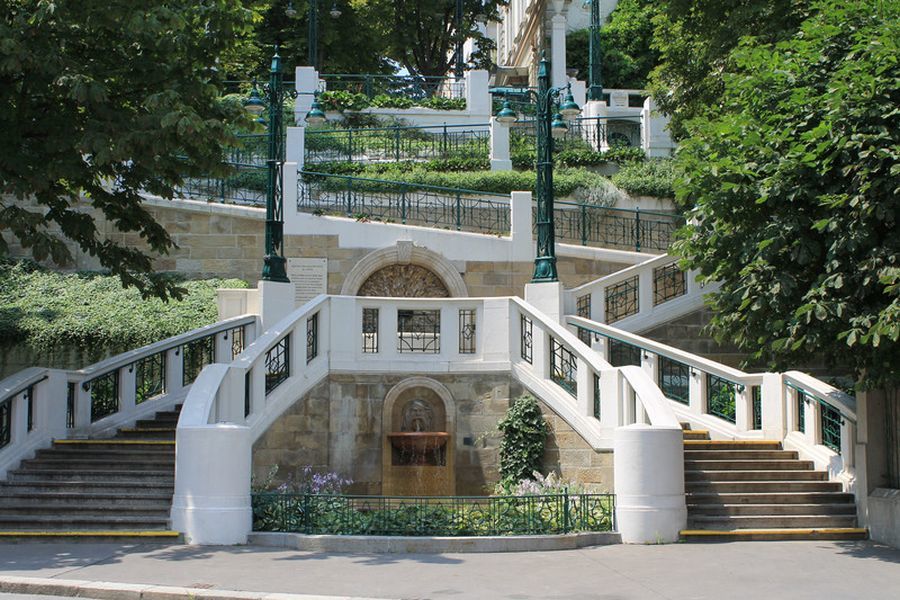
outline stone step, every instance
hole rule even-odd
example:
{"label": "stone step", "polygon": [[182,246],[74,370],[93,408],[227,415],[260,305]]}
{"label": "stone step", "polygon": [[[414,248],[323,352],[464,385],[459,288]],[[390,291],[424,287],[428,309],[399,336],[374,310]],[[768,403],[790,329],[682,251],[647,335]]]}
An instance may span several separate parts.
{"label": "stone step", "polygon": [[781,443],[777,441],[763,440],[684,440],[685,450],[778,450],[782,449]]}
{"label": "stone step", "polygon": [[728,482],[686,482],[685,485],[687,493],[769,493],[804,492],[842,492],[842,487],[839,482],[819,481],[806,481],[802,482],[792,481],[750,481]]}
{"label": "stone step", "polygon": [[777,504],[819,504],[850,503],[852,506],[855,500],[853,494],[841,492],[809,492],[775,493],[695,493],[688,494],[688,502],[693,504],[730,505]]}
{"label": "stone step", "polygon": [[0,482],[0,494],[58,493],[62,492],[74,494],[116,494],[132,492],[137,493],[160,494],[172,495],[174,488],[174,481],[164,482],[158,482],[138,480],[128,481],[79,481],[57,480],[55,481],[12,482]]}
{"label": "stone step", "polygon": [[124,428],[120,430],[113,439],[155,439],[164,440],[175,439],[176,431],[174,427],[159,426],[159,427]]}
{"label": "stone step", "polygon": [[0,514],[0,530],[7,531],[53,531],[57,532],[87,530],[169,530],[168,517],[163,518],[152,516],[130,516],[108,515],[103,516],[66,514],[62,515],[10,515]]}
{"label": "stone step", "polygon": [[156,412],[153,420],[159,421],[170,420],[177,420],[180,415],[180,408],[179,410],[163,411],[158,411]]}
{"label": "stone step", "polygon": [[788,470],[792,471],[807,470],[811,470],[815,467],[813,461],[787,460],[685,460],[684,467],[686,471],[705,470],[719,471],[728,470],[738,470],[742,471],[753,470]]}
{"label": "stone step", "polygon": [[799,459],[797,451],[775,450],[695,450],[686,447],[684,453],[685,460],[714,460],[718,461],[731,460],[773,460],[778,461]]}
{"label": "stone step", "polygon": [[851,503],[788,504],[784,503],[776,504],[734,504],[730,505],[700,504],[694,504],[688,503],[688,512],[690,516],[702,515],[707,516],[736,516],[791,515],[856,515],[856,506]]}
{"label": "stone step", "polygon": [[155,509],[162,507],[168,510],[171,505],[172,494],[151,489],[142,493],[138,492],[124,492],[116,493],[112,492],[100,493],[87,491],[83,492],[71,492],[63,488],[51,491],[20,491],[3,489],[0,495],[0,511],[7,507],[14,508],[27,502],[28,506],[53,507],[60,509],[88,506],[92,507],[103,506],[104,510],[116,507],[146,506]]}
{"label": "stone step", "polygon": [[172,418],[148,419],[141,419],[136,421],[135,428],[152,428],[165,427],[172,428],[176,427],[178,421],[178,417],[170,417]]}
{"label": "stone step", "polygon": [[175,453],[175,446],[154,446],[135,450],[131,445],[108,450],[99,450],[89,446],[64,446],[37,450],[35,458],[60,459],[72,457],[82,459],[137,460],[141,459],[152,460],[167,460],[174,459]]}
{"label": "stone step", "polygon": [[855,515],[784,515],[746,516],[720,516],[688,515],[688,529],[707,529],[730,530],[765,528],[796,528],[803,529],[856,527],[856,519]]}
{"label": "stone step", "polygon": [[686,440],[709,440],[709,432],[706,430],[685,430],[683,433],[683,438]]}
{"label": "stone step", "polygon": [[828,475],[824,472],[803,470],[799,471],[777,470],[724,470],[720,471],[704,470],[685,470],[685,481],[804,481],[827,481]]}
{"label": "stone step", "polygon": [[159,450],[170,449],[174,451],[175,445],[175,440],[130,440],[107,438],[105,439],[74,439],[58,440],[54,441],[53,448],[88,448],[101,451],[119,449],[126,449],[134,451],[157,449]]}
{"label": "stone step", "polygon": [[127,516],[150,517],[164,520],[169,518],[171,507],[171,500],[153,504],[135,501],[131,504],[116,504],[108,505],[104,502],[56,504],[47,505],[33,500],[22,500],[17,498],[12,500],[19,500],[18,505],[7,501],[0,505],[0,520],[13,516],[31,516],[37,519],[47,515],[59,515],[63,510],[66,516],[85,516],[108,517],[112,514],[119,516]]}
{"label": "stone step", "polygon": [[40,531],[0,530],[0,543],[104,543],[127,544],[176,544],[183,543],[179,532],[168,530],[157,530],[153,531],[141,530],[93,530],[71,531]]}
{"label": "stone step", "polygon": [[39,469],[33,469],[9,471],[8,478],[9,482],[29,482],[66,481],[76,483],[91,481],[96,482],[118,482],[125,483],[150,482],[174,484],[174,473],[173,469],[161,470],[146,470],[139,473],[128,470],[120,472],[105,470]]}
{"label": "stone step", "polygon": [[868,531],[864,528],[849,527],[851,528],[821,528],[801,529],[797,528],[789,529],[767,528],[732,530],[684,530],[680,532],[682,540],[686,542],[716,542],[749,541],[828,540],[863,540],[868,538]]}
{"label": "stone step", "polygon": [[141,471],[164,471],[168,469],[174,471],[175,460],[173,455],[165,457],[156,457],[140,460],[119,460],[84,458],[80,457],[50,458],[41,458],[21,461],[20,470],[33,471],[67,469],[93,471]]}

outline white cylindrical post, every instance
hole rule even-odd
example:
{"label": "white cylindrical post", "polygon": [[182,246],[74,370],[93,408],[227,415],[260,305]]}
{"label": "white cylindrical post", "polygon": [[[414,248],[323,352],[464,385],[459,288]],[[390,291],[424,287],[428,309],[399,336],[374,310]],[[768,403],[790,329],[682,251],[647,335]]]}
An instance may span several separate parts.
{"label": "white cylindrical post", "polygon": [[615,429],[614,462],[617,527],[624,543],[669,543],[677,541],[687,522],[687,514],[684,491],[683,434],[680,428],[652,427],[648,425],[631,425]]}
{"label": "white cylindrical post", "polygon": [[559,14],[555,14],[551,19],[551,85],[554,87],[560,87],[565,86],[567,82],[566,72],[566,16]]}

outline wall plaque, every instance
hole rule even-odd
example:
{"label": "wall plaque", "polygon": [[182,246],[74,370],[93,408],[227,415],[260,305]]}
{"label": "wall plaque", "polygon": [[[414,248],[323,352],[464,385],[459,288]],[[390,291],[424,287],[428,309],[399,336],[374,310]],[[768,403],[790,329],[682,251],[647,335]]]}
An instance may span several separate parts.
{"label": "wall plaque", "polygon": [[327,293],[327,258],[287,258],[287,265],[288,277],[294,285],[295,293],[295,308],[301,306],[313,298],[321,294]]}

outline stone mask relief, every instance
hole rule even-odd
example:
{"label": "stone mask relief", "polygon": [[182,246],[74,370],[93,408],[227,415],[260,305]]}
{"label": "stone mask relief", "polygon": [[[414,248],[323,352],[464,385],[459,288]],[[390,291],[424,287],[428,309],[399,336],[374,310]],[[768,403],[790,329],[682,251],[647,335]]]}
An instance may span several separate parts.
{"label": "stone mask relief", "polygon": [[434,431],[434,412],[429,403],[421,399],[413,399],[404,408],[401,431],[408,432],[417,432]]}

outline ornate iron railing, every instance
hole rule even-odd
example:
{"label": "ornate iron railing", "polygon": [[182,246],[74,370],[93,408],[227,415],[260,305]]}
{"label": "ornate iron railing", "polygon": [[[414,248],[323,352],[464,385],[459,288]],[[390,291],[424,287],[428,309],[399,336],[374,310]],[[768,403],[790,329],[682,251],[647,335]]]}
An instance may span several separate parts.
{"label": "ornate iron railing", "polygon": [[304,171],[298,185],[298,211],[319,214],[337,214],[361,220],[373,220],[495,234],[508,233],[510,229],[510,199],[479,191],[321,173]]}
{"label": "ornate iron railing", "polygon": [[710,373],[706,373],[707,395],[707,413],[726,420],[735,424],[736,416],[736,389],[740,385]]}
{"label": "ornate iron railing", "polygon": [[476,351],[476,309],[460,309],[458,314],[459,318],[459,354],[474,354]]}
{"label": "ornate iron railing", "polygon": [[318,356],[319,339],[318,338],[318,311],[306,319],[306,362],[309,363]]}
{"label": "ornate iron railing", "polygon": [[550,379],[574,397],[577,397],[577,360],[573,353],[556,339],[552,337],[550,339]]}
{"label": "ornate iron railing", "polygon": [[762,430],[762,390],[761,386],[751,386],[752,413],[752,426],[754,430]]}
{"label": "ornate iron railing", "polygon": [[97,421],[105,417],[116,413],[119,409],[119,370],[114,370],[93,379],[87,383],[91,393],[91,422]]}
{"label": "ornate iron railing", "polygon": [[630,343],[608,337],[606,339],[608,359],[611,365],[615,367],[628,366],[641,366],[641,361],[642,349]]}
{"label": "ornate iron railing", "polygon": [[249,164],[231,164],[232,174],[222,177],[200,177],[186,178],[181,186],[176,190],[181,197],[245,205],[265,205],[266,195],[266,181],[267,171],[265,165]]}
{"label": "ornate iron railing", "polygon": [[650,211],[612,208],[588,204],[563,201],[556,201],[554,207],[554,214],[557,241],[579,244],[585,246],[620,247],[632,249],[636,251],[649,250],[666,251],[674,239],[674,232],[684,225],[684,218],[679,215]]}
{"label": "ornate iron railing", "polygon": [[398,324],[397,339],[397,351],[401,353],[440,353],[440,310],[422,310],[400,309],[397,313]]}
{"label": "ornate iron railing", "polygon": [[377,162],[410,160],[417,161],[444,159],[481,157],[487,159],[489,155],[490,136],[489,125],[444,125],[440,126],[400,127],[353,129],[310,129],[305,135],[305,165],[330,161]]}
{"label": "ornate iron railing", "polygon": [[639,311],[639,277],[635,276],[609,286],[605,289],[606,322],[610,324],[638,313]]}
{"label": "ornate iron railing", "polygon": [[659,267],[653,269],[653,305],[656,306],[663,303],[686,294],[687,290],[686,273],[678,267],[677,263],[673,262],[671,264]]}
{"label": "ornate iron railing", "polygon": [[380,74],[324,74],[319,76],[325,86],[320,86],[320,91],[344,91],[362,94],[371,99],[378,95],[409,98],[415,100],[422,100],[433,97],[450,98],[465,98],[465,80],[451,77],[431,76],[407,76]]}
{"label": "ornate iron railing", "polygon": [[363,315],[362,322],[362,348],[364,353],[378,353],[379,315],[379,308],[363,308],[362,315]]}
{"label": "ornate iron railing", "polygon": [[11,442],[12,424],[12,398],[8,398],[0,402],[0,448],[7,446]]}
{"label": "ornate iron railing", "polygon": [[160,352],[144,358],[135,363],[135,403],[139,404],[151,398],[166,393],[166,352]]}
{"label": "ornate iron railing", "polygon": [[[581,117],[567,122],[567,131],[562,135],[554,136],[553,147],[555,152],[570,150],[597,150],[610,146],[618,146],[641,147],[640,117],[630,117],[613,118],[603,117]],[[536,130],[534,121],[523,121],[515,124],[511,129],[511,141],[513,145],[525,143],[532,146],[536,144]],[[511,101],[514,108],[518,107],[519,111],[526,114],[522,103],[515,104]]]}
{"label": "ornate iron railing", "polygon": [[290,335],[286,335],[266,352],[265,361],[265,394],[268,395],[282,383],[290,377]]}
{"label": "ornate iron railing", "polygon": [[523,360],[531,364],[533,363],[533,321],[523,314],[520,317],[520,329],[521,333],[520,344],[520,354]]}
{"label": "ornate iron railing", "polygon": [[182,348],[183,363],[182,380],[184,386],[191,384],[197,377],[204,367],[215,362],[215,333],[186,343]]}
{"label": "ornate iron railing", "polygon": [[680,402],[684,404],[689,404],[690,368],[688,365],[664,356],[658,356],[658,384],[660,389],[667,398]]}
{"label": "ornate iron railing", "polygon": [[615,531],[615,496],[611,494],[570,494],[478,497],[463,496],[409,497],[256,493],[252,497],[254,531],[273,531],[325,535],[444,536],[494,536],[556,534]]}

